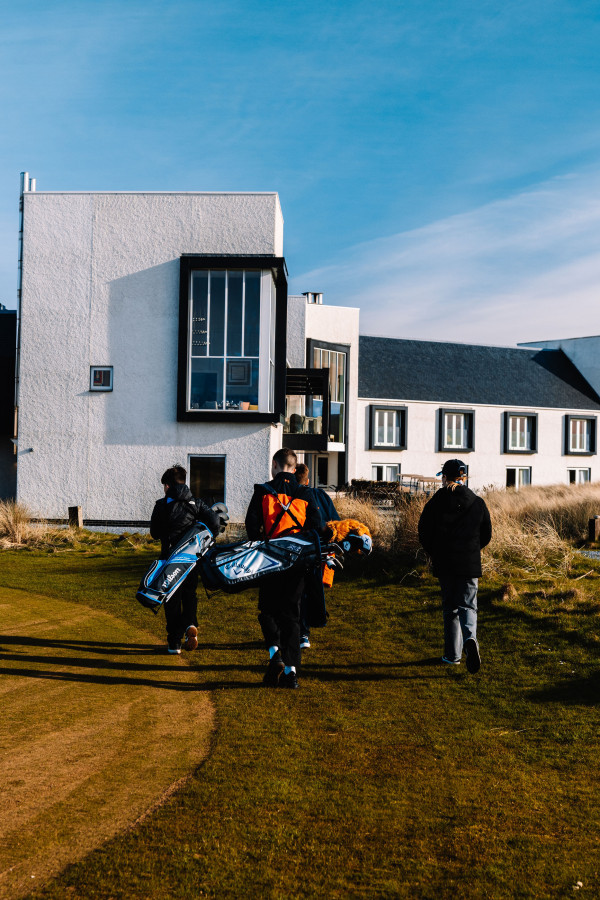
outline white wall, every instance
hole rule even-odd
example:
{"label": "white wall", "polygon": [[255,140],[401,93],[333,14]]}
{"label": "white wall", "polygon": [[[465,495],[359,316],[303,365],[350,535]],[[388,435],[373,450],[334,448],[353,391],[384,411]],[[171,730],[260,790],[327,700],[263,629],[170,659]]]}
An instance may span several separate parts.
{"label": "white wall", "polygon": [[[597,455],[589,456],[564,455],[564,413],[582,416],[593,415],[599,418],[598,411],[547,409],[529,410],[538,413],[538,452],[533,454],[503,454],[503,413],[512,409],[504,406],[470,406],[452,403],[378,400],[374,398],[358,400],[358,428],[356,477],[370,479],[372,464],[400,464],[402,473],[434,477],[446,459],[461,458],[469,467],[469,486],[476,490],[488,485],[506,486],[506,467],[532,467],[532,485],[568,483],[567,468],[591,468],[592,481],[600,479],[600,465]],[[407,407],[407,449],[403,451],[369,450],[369,408],[370,404]],[[475,450],[471,452],[457,451],[436,452],[438,436],[437,412],[440,407],[475,410]],[[515,412],[528,412],[526,407],[513,408]]]}
{"label": "white wall", "polygon": [[[227,499],[233,520],[242,520],[254,481],[263,480],[280,428],[259,425],[176,423],[179,258],[183,253],[282,254],[283,223],[277,194],[243,194],[53,193],[37,192],[24,195],[24,230],[17,498],[43,517],[64,517],[68,505],[82,505],[85,519],[148,519],[155,499],[161,494],[160,476],[166,467],[198,453],[227,455]],[[90,365],[114,365],[114,392],[89,393]]]}

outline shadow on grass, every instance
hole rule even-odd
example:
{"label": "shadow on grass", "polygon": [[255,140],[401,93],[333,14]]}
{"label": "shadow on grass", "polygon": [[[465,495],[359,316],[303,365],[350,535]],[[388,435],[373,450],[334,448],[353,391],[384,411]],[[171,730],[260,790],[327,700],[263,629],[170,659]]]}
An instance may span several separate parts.
{"label": "shadow on grass", "polygon": [[66,639],[61,640],[55,639],[38,638],[19,635],[0,635],[0,651],[3,645],[14,645],[28,647],[44,647],[71,650],[83,650],[100,654],[108,654],[115,655],[120,652],[126,655],[141,655],[164,651],[163,645],[114,642],[88,640]]}
{"label": "shadow on grass", "polygon": [[597,705],[600,695],[600,669],[586,677],[574,678],[568,681],[563,681],[541,690],[531,692],[527,695],[532,701],[541,703],[552,702],[557,702],[565,704],[587,706]]}

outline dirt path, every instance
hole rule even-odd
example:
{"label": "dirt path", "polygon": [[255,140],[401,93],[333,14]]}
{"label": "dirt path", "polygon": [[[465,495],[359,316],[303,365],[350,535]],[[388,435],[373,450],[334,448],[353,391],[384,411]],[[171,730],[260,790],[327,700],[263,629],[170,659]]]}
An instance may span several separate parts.
{"label": "dirt path", "polygon": [[208,693],[202,691],[197,674],[180,658],[167,656],[152,635],[128,630],[126,623],[85,606],[47,599],[41,596],[0,590],[0,698],[2,705],[0,735],[0,898],[17,898],[138,819],[172,784],[195,768],[207,754],[213,725],[213,710]]}

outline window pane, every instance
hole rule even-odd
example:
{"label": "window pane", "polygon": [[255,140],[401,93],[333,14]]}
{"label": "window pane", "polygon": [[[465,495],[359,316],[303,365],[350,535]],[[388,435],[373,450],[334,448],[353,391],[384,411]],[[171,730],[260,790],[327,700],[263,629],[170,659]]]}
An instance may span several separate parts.
{"label": "window pane", "polygon": [[329,461],[328,457],[317,457],[317,469],[316,476],[317,486],[324,485],[328,485],[328,467]]}
{"label": "window pane", "polygon": [[337,386],[338,398],[340,402],[344,402],[345,398],[346,358],[346,354],[344,353],[337,354],[338,366],[338,382]]}
{"label": "window pane", "polygon": [[516,485],[516,468],[507,468],[506,487],[509,488],[514,488]]}
{"label": "window pane", "polygon": [[242,326],[243,276],[243,272],[239,271],[230,271],[228,275],[227,331],[227,356],[242,356]]}
{"label": "window pane", "polygon": [[225,457],[190,457],[190,489],[194,497],[201,499],[209,505],[225,501]]}
{"label": "window pane", "polygon": [[217,271],[210,274],[210,298],[209,321],[209,356],[223,356],[224,352],[224,329],[225,307],[225,277],[226,273]]}
{"label": "window pane", "polygon": [[247,410],[253,408],[258,409],[258,383],[259,363],[258,359],[246,359],[235,358],[226,360],[226,408],[233,409]]}
{"label": "window pane", "polygon": [[190,399],[190,408],[195,409],[223,409],[223,377],[224,359],[220,359],[192,359]]}
{"label": "window pane", "polygon": [[397,481],[398,475],[398,465],[389,465],[385,467],[386,469],[386,481],[391,482]]}
{"label": "window pane", "polygon": [[519,486],[526,486],[530,485],[531,479],[531,472],[529,468],[521,468],[518,470],[519,476]]}
{"label": "window pane", "polygon": [[261,276],[259,272],[245,272],[245,300],[244,323],[244,355],[251,357],[259,357],[259,351],[260,319],[260,282]]}
{"label": "window pane", "polygon": [[330,403],[330,422],[329,426],[330,436],[330,441],[335,442],[344,442],[343,421],[343,405],[338,403]]}
{"label": "window pane", "polygon": [[446,426],[445,430],[446,436],[446,446],[450,448],[462,448],[466,446],[465,421],[465,416],[462,414],[446,414]]}
{"label": "window pane", "polygon": [[208,271],[199,271],[192,274],[192,313],[191,336],[191,356],[205,356],[207,352],[207,326],[208,304]]}

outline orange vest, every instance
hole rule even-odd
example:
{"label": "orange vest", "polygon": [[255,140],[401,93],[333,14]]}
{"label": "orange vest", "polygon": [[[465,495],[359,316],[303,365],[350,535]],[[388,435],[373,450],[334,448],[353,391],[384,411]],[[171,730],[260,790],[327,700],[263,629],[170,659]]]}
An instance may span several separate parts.
{"label": "orange vest", "polygon": [[262,511],[266,537],[270,539],[285,533],[293,533],[301,531],[306,521],[308,501],[298,498],[292,498],[285,494],[265,493],[262,499]]}

